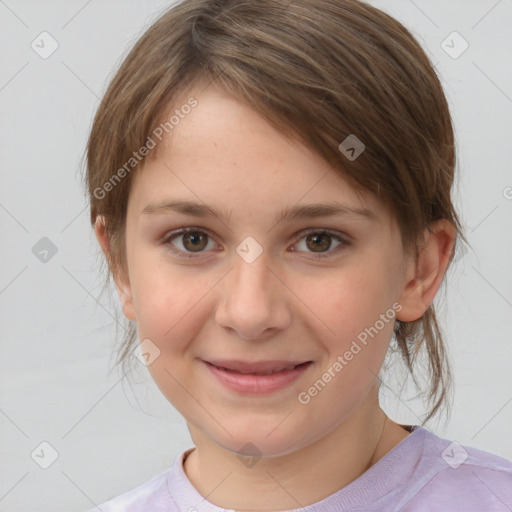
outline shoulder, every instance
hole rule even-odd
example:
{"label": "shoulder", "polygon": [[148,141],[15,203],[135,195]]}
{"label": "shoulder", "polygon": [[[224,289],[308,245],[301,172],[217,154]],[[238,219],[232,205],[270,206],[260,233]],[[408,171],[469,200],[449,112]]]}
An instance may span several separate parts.
{"label": "shoulder", "polygon": [[403,511],[430,510],[460,511],[469,512],[487,510],[503,511],[512,510],[512,462],[497,455],[441,438],[426,430],[424,436],[423,455],[418,464],[409,494],[409,500]]}
{"label": "shoulder", "polygon": [[170,498],[167,485],[167,481],[170,470],[170,468],[152,478],[144,483],[92,509],[90,509],[86,512],[142,512],[148,510],[156,512],[170,511],[175,510],[169,502]]}

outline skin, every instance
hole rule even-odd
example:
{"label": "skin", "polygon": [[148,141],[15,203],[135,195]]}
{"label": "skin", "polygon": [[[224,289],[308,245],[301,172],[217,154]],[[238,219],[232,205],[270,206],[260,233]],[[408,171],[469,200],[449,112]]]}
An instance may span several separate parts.
{"label": "skin", "polygon": [[[115,275],[124,315],[137,323],[140,339],[150,339],[161,352],[148,369],[162,393],[186,419],[195,447],[183,466],[188,478],[200,493],[217,506],[245,510],[281,510],[299,508],[319,501],[354,481],[410,433],[388,418],[378,404],[378,374],[389,346],[393,328],[392,320],[305,406],[298,401],[299,393],[307,390],[349,348],[353,340],[397,302],[402,307],[396,318],[406,321],[418,319],[430,305],[440,285],[453,249],[455,231],[448,221],[438,221],[425,236],[424,248],[418,258],[405,255],[396,221],[374,196],[357,194],[321,157],[296,141],[289,140],[248,107],[211,86],[191,90],[199,105],[175,127],[160,147],[156,158],[146,159],[143,169],[134,173],[128,205],[126,230],[127,280]],[[259,360],[277,359],[315,362],[292,386],[265,396],[241,395],[221,386],[200,360],[212,358]],[[375,219],[351,215],[285,220],[275,224],[274,216],[283,208],[330,201],[373,211]],[[142,210],[150,203],[171,199],[197,201],[227,213],[227,219],[178,213],[142,214]],[[253,263],[245,262],[235,250],[247,236],[252,236],[264,250]],[[309,228],[331,230],[349,242],[342,244],[334,237],[320,238],[321,250],[303,232]],[[198,249],[183,235],[170,239],[172,232],[190,226],[207,235]],[[257,447],[262,457],[250,468],[238,456],[248,441]],[[98,218],[94,229],[105,254],[110,250],[102,219]],[[171,252],[171,247],[193,254],[191,259]],[[319,252],[329,256],[315,260]]]}

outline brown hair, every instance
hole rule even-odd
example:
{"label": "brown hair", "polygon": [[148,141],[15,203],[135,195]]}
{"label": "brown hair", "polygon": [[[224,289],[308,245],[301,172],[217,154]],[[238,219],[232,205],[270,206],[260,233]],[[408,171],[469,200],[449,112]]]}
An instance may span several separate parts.
{"label": "brown hair", "polygon": [[[386,203],[398,221],[405,250],[417,250],[421,234],[437,219],[447,219],[453,223],[460,239],[465,240],[451,198],[455,167],[454,137],[449,109],[441,84],[431,63],[419,44],[405,27],[387,14],[365,3],[354,0],[185,0],[166,11],[138,40],[111,81],[95,117],[88,143],[85,181],[90,201],[91,223],[95,223],[98,215],[104,216],[111,252],[108,258],[108,270],[119,279],[126,279],[125,222],[132,173],[119,171],[147,141],[189,87],[200,82],[212,82],[253,108],[283,133],[306,144],[329,162],[335,170],[359,190],[369,191]],[[394,335],[396,346],[417,386],[414,370],[421,347],[427,352],[429,378],[426,395],[431,408],[423,424],[432,417],[447,398],[452,384],[450,365],[432,304],[421,318],[413,322],[396,321]],[[365,151],[351,162],[339,150],[338,145],[351,133],[365,144]],[[136,340],[136,325],[131,321],[119,350],[117,363],[125,364]]]}

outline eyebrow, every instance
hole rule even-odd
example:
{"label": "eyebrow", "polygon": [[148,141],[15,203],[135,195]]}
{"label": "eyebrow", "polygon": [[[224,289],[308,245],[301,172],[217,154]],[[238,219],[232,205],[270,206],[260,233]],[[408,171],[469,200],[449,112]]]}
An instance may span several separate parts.
{"label": "eyebrow", "polygon": [[[275,222],[287,221],[320,217],[335,216],[357,216],[372,221],[376,221],[377,217],[374,212],[366,208],[360,208],[339,203],[333,202],[302,205],[298,205],[288,208],[281,209],[276,216]],[[181,200],[165,200],[148,204],[142,211],[140,215],[158,215],[176,212],[186,215],[190,215],[198,217],[206,217],[211,216],[216,217],[227,223],[232,213],[222,209],[215,209],[203,203]]]}

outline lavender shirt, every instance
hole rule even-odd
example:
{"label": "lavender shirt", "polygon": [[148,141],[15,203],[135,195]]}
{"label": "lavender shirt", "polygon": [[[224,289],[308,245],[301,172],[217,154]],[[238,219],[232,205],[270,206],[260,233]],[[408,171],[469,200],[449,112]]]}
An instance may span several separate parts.
{"label": "lavender shirt", "polygon": [[[305,512],[377,511],[382,512],[490,512],[512,512],[512,462],[493,454],[477,449],[460,445],[441,438],[419,426],[405,426],[413,432],[358,478],[342,489],[314,504],[294,510]],[[192,485],[183,470],[183,461],[192,448],[178,456],[171,467],[145,483],[87,512],[219,512],[231,510],[219,507],[206,500]]]}

